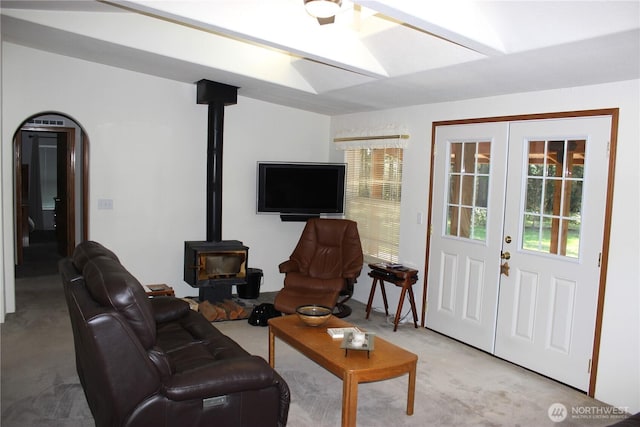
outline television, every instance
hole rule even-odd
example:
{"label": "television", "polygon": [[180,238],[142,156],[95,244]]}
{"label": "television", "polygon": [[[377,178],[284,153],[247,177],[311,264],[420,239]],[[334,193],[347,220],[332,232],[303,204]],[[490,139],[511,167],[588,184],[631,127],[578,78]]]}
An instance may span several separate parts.
{"label": "television", "polygon": [[257,162],[257,213],[279,213],[282,221],[305,221],[311,217],[317,217],[323,214],[340,214],[344,212],[344,203],[346,168],[346,164],[340,163],[293,163]]}

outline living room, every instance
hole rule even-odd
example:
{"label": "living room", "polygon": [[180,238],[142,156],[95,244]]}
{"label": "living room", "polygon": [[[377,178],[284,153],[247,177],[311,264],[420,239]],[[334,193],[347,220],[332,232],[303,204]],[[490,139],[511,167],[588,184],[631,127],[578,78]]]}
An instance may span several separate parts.
{"label": "living room", "polygon": [[[580,80],[556,88],[347,114],[327,115],[239,95],[237,105],[226,107],[223,182],[223,239],[237,239],[250,247],[249,266],[264,269],[263,291],[278,291],[283,283],[276,266],[289,255],[302,230],[303,223],[284,223],[276,216],[255,214],[256,162],[261,161],[343,161],[341,152],[333,148],[333,136],[350,129],[374,130],[390,126],[400,127],[411,136],[405,153],[400,242],[400,260],[418,270],[424,278],[427,224],[416,220],[417,214],[427,214],[432,121],[607,108],[620,108],[611,233],[596,398],[613,405],[628,407],[630,412],[640,412],[640,322],[638,318],[638,225],[637,221],[639,173],[637,163],[639,157],[640,77],[583,86]],[[180,297],[194,292],[182,279],[183,241],[204,239],[205,230],[207,107],[196,103],[196,81],[206,76],[195,75],[191,84],[115,66],[45,51],[2,37],[2,179],[3,267],[2,317],[16,311],[13,270],[13,194],[12,139],[24,121],[35,115],[52,112],[69,116],[83,128],[89,139],[89,237],[117,250],[122,262],[144,283],[169,283]],[[364,273],[356,287],[354,299],[365,303],[370,287]],[[113,209],[98,209],[97,200],[113,200]],[[415,286],[416,300],[422,302],[423,286]]]}

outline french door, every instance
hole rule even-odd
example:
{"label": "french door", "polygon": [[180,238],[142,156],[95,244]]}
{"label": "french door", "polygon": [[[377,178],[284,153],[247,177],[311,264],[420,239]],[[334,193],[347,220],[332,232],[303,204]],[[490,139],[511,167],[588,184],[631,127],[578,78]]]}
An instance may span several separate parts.
{"label": "french door", "polygon": [[611,132],[611,116],[501,122],[448,126],[436,130],[430,250],[428,277],[426,326],[430,328],[582,390],[587,390],[594,339],[607,188],[609,136]]}
{"label": "french door", "polygon": [[500,267],[499,256],[502,246],[502,235],[508,137],[508,127],[504,123],[468,124],[437,128],[433,180],[433,189],[430,253],[428,275],[426,326],[488,352],[493,352],[497,313]]}

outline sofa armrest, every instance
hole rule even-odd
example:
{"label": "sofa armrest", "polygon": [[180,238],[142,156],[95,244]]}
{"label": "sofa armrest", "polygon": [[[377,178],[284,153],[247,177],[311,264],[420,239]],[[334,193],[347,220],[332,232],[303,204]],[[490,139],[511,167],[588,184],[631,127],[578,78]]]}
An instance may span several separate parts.
{"label": "sofa armrest", "polygon": [[279,272],[281,273],[298,272],[299,270],[299,266],[297,262],[293,260],[289,259],[289,260],[283,262],[279,264]]}
{"label": "sofa armrest", "polygon": [[154,317],[156,323],[161,323],[175,320],[184,317],[189,312],[190,308],[189,304],[185,301],[178,298],[166,296],[155,297],[149,299],[150,301]]}
{"label": "sofa armrest", "polygon": [[246,390],[256,390],[271,386],[276,383],[273,370],[264,359],[257,356],[249,356],[245,358],[227,359],[217,361],[199,368],[175,374],[166,380],[163,386],[164,394],[170,399],[176,401],[211,397],[229,394]]}

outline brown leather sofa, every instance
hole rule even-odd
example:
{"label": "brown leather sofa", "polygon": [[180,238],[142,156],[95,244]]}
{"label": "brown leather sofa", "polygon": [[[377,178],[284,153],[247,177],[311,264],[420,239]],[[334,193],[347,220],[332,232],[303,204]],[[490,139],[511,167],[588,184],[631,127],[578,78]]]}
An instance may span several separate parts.
{"label": "brown leather sofa", "polygon": [[286,426],[290,397],[288,385],[262,358],[250,355],[235,342],[220,332],[199,313],[192,311],[185,301],[171,297],[148,298],[142,286],[120,263],[115,254],[96,242],[83,242],[76,247],[72,257],[61,260],[59,266],[73,330],[77,371],[97,426]]}
{"label": "brown leather sofa", "polygon": [[335,308],[334,314],[339,317],[346,317],[352,312],[344,303],[352,296],[354,284],[363,267],[363,253],[356,222],[345,219],[312,218],[308,220],[297,244],[289,259],[279,265],[280,272],[285,274],[284,287],[276,296],[274,303],[276,309],[285,313],[294,313],[298,305],[315,304]]}

